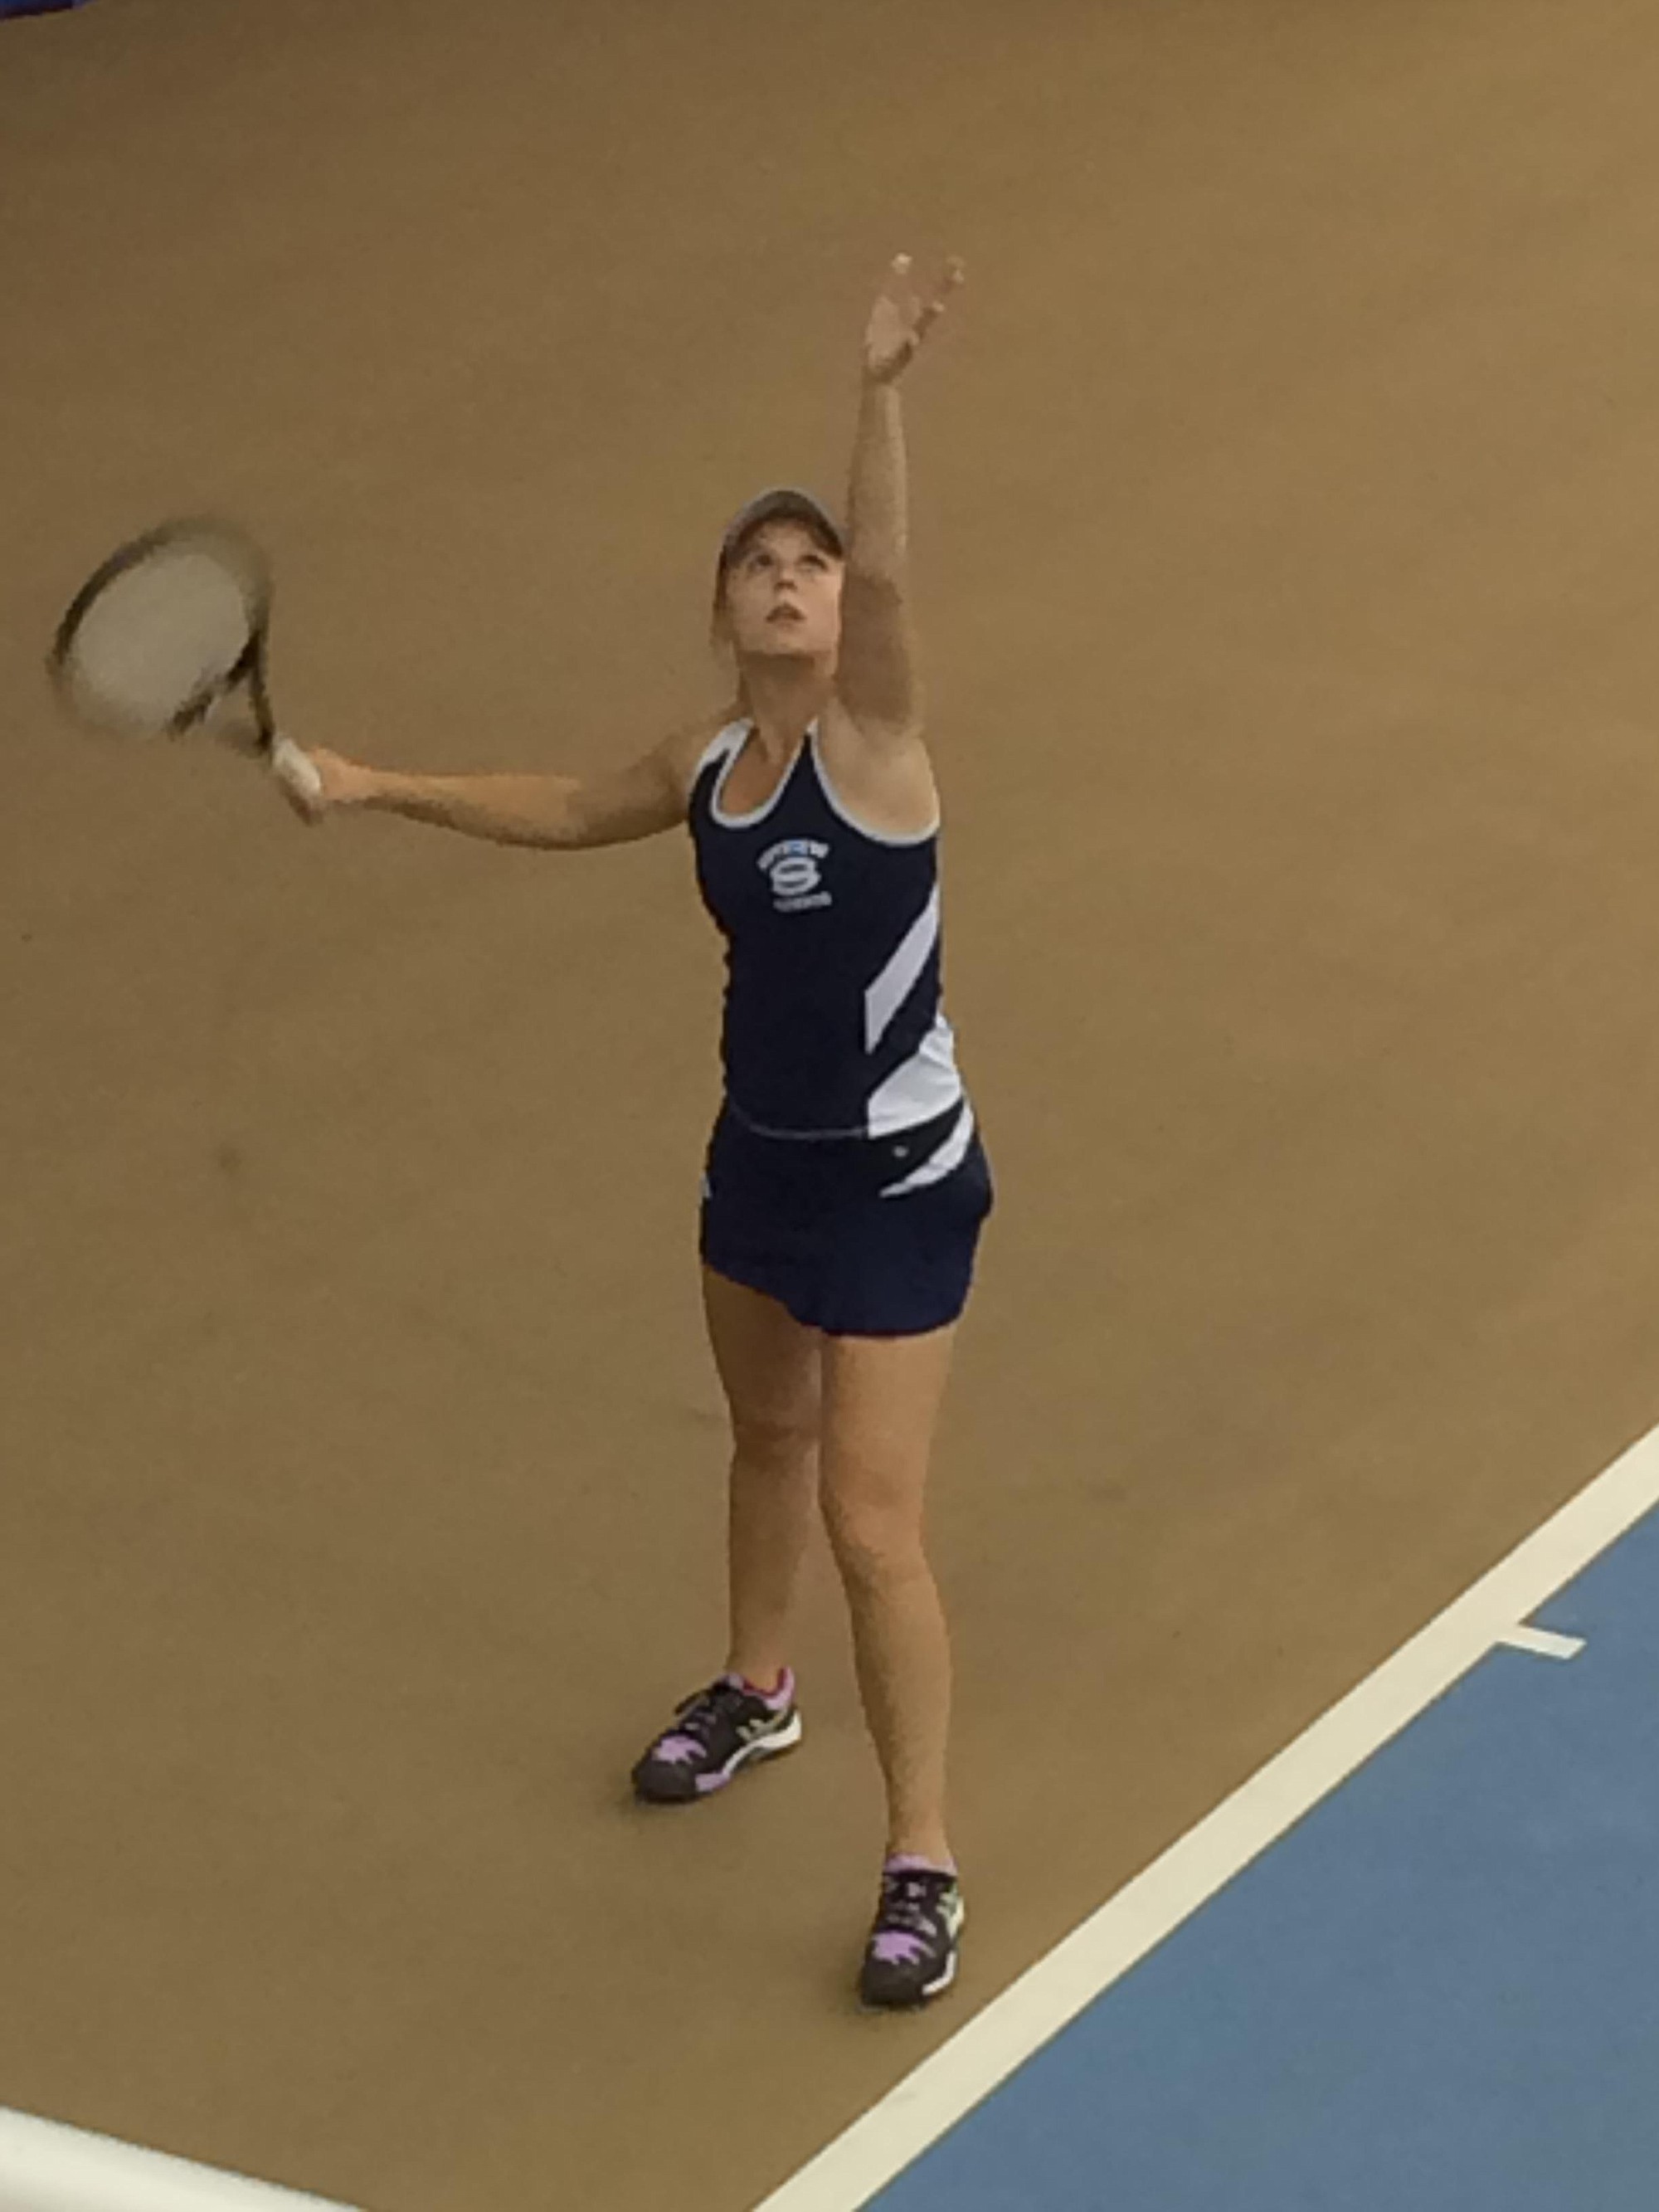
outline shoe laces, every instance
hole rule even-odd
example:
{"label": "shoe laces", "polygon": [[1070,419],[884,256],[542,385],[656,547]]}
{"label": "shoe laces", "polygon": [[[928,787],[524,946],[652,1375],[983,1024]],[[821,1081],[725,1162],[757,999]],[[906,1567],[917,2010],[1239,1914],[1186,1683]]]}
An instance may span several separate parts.
{"label": "shoe laces", "polygon": [[747,1693],[736,1683],[722,1679],[690,1695],[676,1710],[677,1731],[705,1743],[723,1718],[734,1717],[734,1708],[746,1698]]}
{"label": "shoe laces", "polygon": [[901,1929],[927,1938],[937,1934],[936,1917],[941,1893],[952,1878],[941,1871],[909,1869],[884,1870],[878,1923],[882,1928]]}

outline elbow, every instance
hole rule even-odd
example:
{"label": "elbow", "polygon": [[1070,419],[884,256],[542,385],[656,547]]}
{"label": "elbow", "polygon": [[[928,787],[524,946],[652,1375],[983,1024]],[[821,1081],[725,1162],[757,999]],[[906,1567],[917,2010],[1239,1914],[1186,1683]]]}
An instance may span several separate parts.
{"label": "elbow", "polygon": [[522,841],[540,849],[560,851],[578,850],[599,841],[567,812],[538,827]]}
{"label": "elbow", "polygon": [[545,849],[575,850],[596,842],[596,825],[583,805],[581,789],[567,787],[551,794],[551,802],[538,808],[533,832],[526,841]]}

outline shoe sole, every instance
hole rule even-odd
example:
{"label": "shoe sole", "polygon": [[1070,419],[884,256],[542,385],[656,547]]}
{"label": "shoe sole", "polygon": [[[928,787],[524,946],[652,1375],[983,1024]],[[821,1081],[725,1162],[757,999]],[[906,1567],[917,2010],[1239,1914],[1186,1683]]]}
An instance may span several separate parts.
{"label": "shoe sole", "polygon": [[671,1805],[702,1802],[727,1786],[750,1761],[783,1754],[799,1746],[804,1732],[801,1716],[797,1711],[784,1727],[739,1746],[722,1768],[697,1780],[692,1790],[682,1795],[654,1796],[635,1784],[635,1796],[644,1803]]}
{"label": "shoe sole", "polygon": [[757,1759],[764,1759],[787,1753],[799,1746],[804,1733],[799,1712],[795,1711],[783,1728],[751,1740],[748,1744],[741,1745],[716,1776],[699,1778],[697,1791],[700,1796],[712,1795],[730,1783],[745,1765]]}

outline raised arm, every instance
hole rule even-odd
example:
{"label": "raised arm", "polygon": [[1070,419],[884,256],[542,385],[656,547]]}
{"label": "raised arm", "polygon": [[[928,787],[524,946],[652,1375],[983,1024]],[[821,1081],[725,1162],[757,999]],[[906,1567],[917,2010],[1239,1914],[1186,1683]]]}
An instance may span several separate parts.
{"label": "raised arm", "polygon": [[306,750],[323,787],[318,797],[286,785],[290,801],[307,819],[315,821],[342,809],[375,811],[501,843],[560,849],[580,849],[634,842],[683,824],[696,762],[721,719],[708,717],[678,732],[634,763],[617,771],[586,780],[544,773],[429,775],[372,768],[323,749]]}
{"label": "raised arm", "polygon": [[963,277],[962,264],[950,261],[931,295],[919,295],[911,279],[909,257],[898,256],[872,310],[865,337],[860,398],[848,489],[847,569],[843,586],[837,690],[854,722],[871,736],[909,737],[921,726],[921,709],[908,601],[908,505],[906,459],[898,381]]}

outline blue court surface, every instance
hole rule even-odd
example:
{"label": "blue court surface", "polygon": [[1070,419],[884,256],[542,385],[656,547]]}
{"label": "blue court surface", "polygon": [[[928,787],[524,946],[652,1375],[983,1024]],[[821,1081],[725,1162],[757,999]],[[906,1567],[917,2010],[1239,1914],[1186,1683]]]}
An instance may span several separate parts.
{"label": "blue court surface", "polygon": [[1659,2204],[1659,1513],[1650,1512],[1534,1614],[1534,1625],[1585,1641],[1571,1659],[1497,1647],[873,2198],[882,2212],[1653,2212]]}

